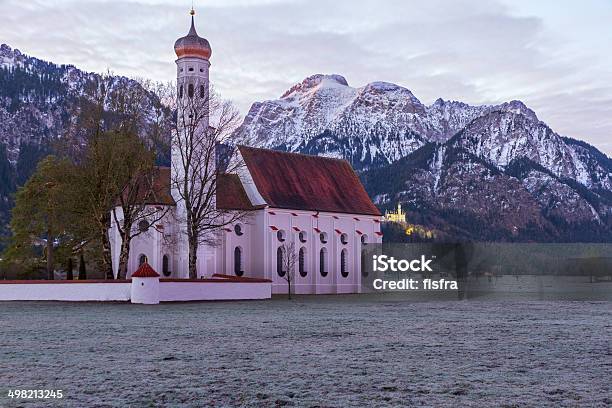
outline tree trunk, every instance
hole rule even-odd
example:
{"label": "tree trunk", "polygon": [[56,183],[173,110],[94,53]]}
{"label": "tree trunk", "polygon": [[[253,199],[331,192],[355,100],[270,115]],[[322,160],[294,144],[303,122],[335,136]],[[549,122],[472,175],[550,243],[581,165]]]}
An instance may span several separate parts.
{"label": "tree trunk", "polygon": [[68,260],[67,272],[67,276],[66,279],[68,280],[72,280],[74,279],[73,272],[73,261],[71,257]]}
{"label": "tree trunk", "polygon": [[198,240],[191,235],[189,238],[189,279],[197,279],[197,260]]}
{"label": "tree trunk", "polygon": [[110,243],[107,231],[106,230],[101,234],[102,252],[102,262],[103,270],[106,271],[105,276],[106,279],[114,279],[114,276],[112,268],[112,259],[111,252]]}
{"label": "tree trunk", "polygon": [[79,265],[79,269],[78,278],[79,280],[83,280],[87,279],[86,272],[86,267],[84,257],[82,253],[80,254]]}
{"label": "tree trunk", "polygon": [[47,264],[46,268],[47,270],[48,280],[54,280],[54,273],[53,250],[53,238],[49,229],[47,232]]}
{"label": "tree trunk", "polygon": [[121,250],[119,259],[119,263],[117,279],[124,279],[127,275],[127,264],[128,266],[130,248],[131,238],[126,235],[122,240]]}
{"label": "tree trunk", "polygon": [[[291,279],[288,279],[288,299],[291,300]],[[287,273],[289,273],[288,271]]]}

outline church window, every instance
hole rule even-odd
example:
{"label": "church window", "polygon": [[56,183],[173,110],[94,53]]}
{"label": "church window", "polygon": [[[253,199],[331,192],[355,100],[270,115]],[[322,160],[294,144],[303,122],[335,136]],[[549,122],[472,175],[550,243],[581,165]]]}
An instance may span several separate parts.
{"label": "church window", "polygon": [[320,240],[322,244],[326,244],[327,242],[327,233],[322,232],[321,234],[320,232]]}
{"label": "church window", "polygon": [[277,273],[280,277],[284,277],[286,273],[284,266],[285,255],[283,247],[278,247],[277,250]]}
{"label": "church window", "polygon": [[203,99],[205,98],[206,94],[205,90],[205,86],[204,85],[200,85],[200,98]]}
{"label": "church window", "polygon": [[244,233],[242,229],[242,228],[241,224],[236,224],[234,228],[234,230],[237,236],[242,236]]}
{"label": "church window", "polygon": [[361,245],[362,243],[361,252],[361,266],[362,276],[367,277],[368,275],[368,271],[366,261],[367,263],[365,248],[366,245],[367,247],[367,242],[368,238],[365,234],[361,236]]}
{"label": "church window", "polygon": [[179,89],[179,98],[183,98],[184,92],[184,88],[182,84]]}
{"label": "church window", "polygon": [[300,242],[304,243],[307,242],[307,233],[305,231],[301,231],[299,234],[299,238]]}
{"label": "church window", "polygon": [[188,68],[189,72],[193,72],[194,70],[194,68],[193,67],[189,67],[189,70]]}
{"label": "church window", "polygon": [[284,242],[286,238],[286,234],[284,230],[281,230],[277,231],[277,238],[279,242]]}
{"label": "church window", "polygon": [[139,257],[139,266],[142,266],[143,264],[148,262],[147,256],[143,254],[142,253]]}
{"label": "church window", "polygon": [[242,249],[239,247],[235,247],[234,254],[234,271],[235,275],[240,277],[243,276],[244,272],[242,268]]}
{"label": "church window", "polygon": [[169,266],[169,259],[168,255],[164,255],[163,257],[162,264],[162,272],[164,276],[168,277],[172,274],[171,273]]}
{"label": "church window", "polygon": [[150,226],[149,222],[146,220],[141,220],[138,224],[138,228],[140,232],[146,232],[149,230]]}
{"label": "church window", "polygon": [[193,84],[189,84],[188,87],[188,96],[189,98],[193,98],[194,94],[194,86]]}
{"label": "church window", "polygon": [[323,247],[320,251],[319,267],[321,276],[325,278],[328,274],[327,267],[326,262],[327,264],[327,249]]}
{"label": "church window", "polygon": [[341,252],[340,262],[341,264],[341,273],[342,277],[346,278],[349,274],[347,262],[348,262],[348,251],[344,248]]}
{"label": "church window", "polygon": [[340,235],[340,240],[343,245],[347,245],[348,243],[348,237],[346,233],[344,233]]}
{"label": "church window", "polygon": [[305,277],[307,276],[306,265],[305,267],[306,250],[303,246],[299,251],[298,256],[298,265],[299,273],[301,277]]}

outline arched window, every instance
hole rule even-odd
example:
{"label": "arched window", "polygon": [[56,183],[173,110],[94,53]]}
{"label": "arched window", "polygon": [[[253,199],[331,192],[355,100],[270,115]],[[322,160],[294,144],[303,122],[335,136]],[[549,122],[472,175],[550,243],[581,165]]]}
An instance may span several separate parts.
{"label": "arched window", "polygon": [[340,262],[341,264],[341,273],[342,277],[346,278],[349,274],[348,267],[348,253],[347,249],[343,249],[341,252]]}
{"label": "arched window", "polygon": [[327,242],[327,233],[323,232],[321,233],[320,234],[320,240],[322,244],[326,244]]}
{"label": "arched window", "polygon": [[300,242],[304,243],[307,242],[307,235],[306,231],[301,231],[299,234],[299,238]]}
{"label": "arched window", "polygon": [[184,88],[182,84],[179,89],[179,98],[183,98],[184,92]]}
{"label": "arched window", "polygon": [[365,234],[361,236],[361,243],[362,245],[360,249],[361,259],[361,270],[362,276],[367,277],[368,275],[368,271],[366,263],[367,262],[365,248],[367,244],[368,237]]}
{"label": "arched window", "polygon": [[188,96],[189,98],[193,98],[194,94],[194,86],[193,84],[189,84],[188,87]]}
{"label": "arched window", "polygon": [[203,99],[205,98],[206,94],[205,90],[205,86],[204,85],[200,85],[200,98]]}
{"label": "arched window", "polygon": [[343,245],[347,245],[348,243],[348,235],[345,233],[344,233],[340,235],[340,240]]}
{"label": "arched window", "polygon": [[143,264],[148,262],[147,256],[143,254],[142,253],[139,257],[139,266],[142,266]]}
{"label": "arched window", "polygon": [[169,266],[169,259],[168,255],[164,255],[163,257],[162,264],[162,272],[164,276],[168,277],[172,274],[171,273]]}
{"label": "arched window", "polygon": [[307,276],[307,272],[305,264],[306,253],[306,249],[302,246],[299,251],[298,258],[299,269],[299,273],[301,277],[305,277]]}
{"label": "arched window", "polygon": [[277,231],[277,238],[279,242],[284,242],[286,238],[286,234],[284,230],[281,230]]}
{"label": "arched window", "polygon": [[234,232],[235,232],[237,236],[242,236],[244,233],[242,229],[242,228],[241,224],[236,224],[234,228]]}
{"label": "arched window", "polygon": [[282,247],[278,247],[277,252],[277,272],[280,277],[284,277],[286,273],[285,269],[284,268],[284,261],[285,257],[284,250]]}
{"label": "arched window", "polygon": [[320,267],[320,273],[322,277],[326,277],[328,273],[327,270],[327,264],[326,266],[327,260],[327,252],[326,248],[321,248],[320,253],[319,265]]}
{"label": "arched window", "polygon": [[243,276],[244,272],[242,269],[242,249],[239,247],[235,247],[234,254],[234,272],[236,276]]}
{"label": "arched window", "polygon": [[150,223],[146,220],[141,220],[138,224],[138,228],[140,232],[146,232],[148,231],[150,227]]}

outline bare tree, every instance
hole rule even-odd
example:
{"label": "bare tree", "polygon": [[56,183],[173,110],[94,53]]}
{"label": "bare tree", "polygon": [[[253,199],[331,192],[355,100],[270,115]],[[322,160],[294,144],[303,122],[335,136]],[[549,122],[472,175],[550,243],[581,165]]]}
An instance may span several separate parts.
{"label": "bare tree", "polygon": [[[117,279],[121,279],[126,277],[132,239],[140,235],[148,232],[151,228],[156,229],[156,224],[168,214],[170,208],[163,200],[164,193],[156,181],[160,177],[158,168],[152,166],[152,161],[149,166],[145,164],[141,169],[138,165],[131,169],[127,169],[125,173],[134,176],[128,183],[119,197],[116,205],[112,210],[113,218],[122,241],[119,259],[119,265],[117,273]],[[134,161],[126,160],[127,165],[136,165]]]}
{"label": "bare tree", "polygon": [[171,106],[176,113],[171,144],[172,154],[171,182],[173,194],[177,202],[177,222],[181,226],[179,240],[186,240],[189,254],[188,265],[190,279],[197,279],[197,255],[200,245],[218,245],[220,232],[224,227],[233,224],[247,216],[248,212],[239,210],[229,210],[217,208],[216,199],[218,188],[218,175],[240,173],[244,165],[240,156],[231,145],[229,138],[240,123],[240,117],[237,109],[231,102],[223,100],[213,91],[204,86],[181,85],[177,94],[176,87],[170,84],[165,87],[165,92],[157,91],[164,96],[163,101]]}
{"label": "bare tree", "polygon": [[282,277],[287,282],[288,286],[288,299],[291,299],[291,288],[292,284],[295,280],[295,270],[299,259],[299,255],[296,251],[296,246],[294,241],[284,243],[280,246],[281,254],[281,269],[284,273]]}
{"label": "bare tree", "polygon": [[[164,107],[144,86],[134,81],[108,74],[87,82],[84,94],[75,106],[74,119],[64,139],[65,143],[62,150],[73,159],[79,174],[75,177],[73,190],[77,196],[74,202],[74,211],[80,221],[76,232],[83,242],[99,245],[101,254],[98,260],[108,279],[113,279],[111,252],[108,230],[113,219],[118,225],[122,241],[118,278],[125,275],[131,239],[140,233],[133,228],[142,218],[151,218],[151,222],[157,222],[167,210],[143,204],[151,203],[156,192],[153,187],[156,141],[147,136],[151,134],[160,139],[165,130],[170,130],[169,109]],[[117,217],[118,207],[122,210],[122,217]]]}

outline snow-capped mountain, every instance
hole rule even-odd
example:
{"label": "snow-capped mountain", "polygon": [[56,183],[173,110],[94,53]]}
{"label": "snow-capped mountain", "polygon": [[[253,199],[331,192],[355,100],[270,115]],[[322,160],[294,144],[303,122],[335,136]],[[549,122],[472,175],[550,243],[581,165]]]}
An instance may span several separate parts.
{"label": "snow-capped mountain", "polygon": [[431,105],[423,105],[407,88],[384,82],[375,82],[360,88],[350,87],[344,77],[337,75],[313,75],[291,88],[278,99],[253,104],[242,125],[235,134],[237,141],[277,149],[344,158],[361,171],[366,187],[378,205],[384,208],[402,202],[413,210],[411,216],[427,218],[422,222],[443,231],[449,236],[477,239],[612,240],[612,161],[595,148],[585,143],[558,135],[521,101],[512,101],[498,105],[473,106],[460,102],[438,99]]}
{"label": "snow-capped mountain", "polygon": [[284,93],[280,99],[254,103],[236,134],[238,140],[269,148],[348,158],[356,168],[368,168],[390,163],[403,157],[430,141],[445,141],[463,128],[474,119],[493,111],[502,111],[522,113],[537,121],[536,114],[519,101],[514,101],[497,106],[472,106],[459,102],[438,100],[430,106],[423,105],[407,88],[385,82],[375,82],[359,88],[350,87],[345,78],[339,75],[323,75],[317,74],[307,78]]}
{"label": "snow-capped mountain", "polygon": [[[155,117],[154,109],[160,105],[157,96],[143,89],[138,82],[125,77],[85,72],[71,65],[58,65],[25,55],[3,43],[0,47],[0,144],[5,145],[10,162],[14,165],[18,162],[21,149],[25,146],[44,146],[64,136],[68,125],[73,121],[84,101],[91,101],[98,95],[96,90],[104,88],[106,93],[112,95],[115,89],[136,89],[146,96],[138,99],[145,117]],[[106,105],[107,111],[112,111],[114,107]]]}
{"label": "snow-capped mountain", "polygon": [[[169,118],[170,112],[160,108],[160,102],[156,95],[143,89],[138,82],[124,77],[84,72],[71,65],[58,65],[25,55],[3,43],[0,47],[0,182],[0,237],[3,228],[8,221],[8,213],[11,206],[10,197],[17,187],[25,182],[32,173],[40,159],[53,151],[59,141],[65,138],[69,126],[76,121],[81,108],[93,100],[97,91],[103,87],[108,94],[112,95],[115,89],[128,89],[137,91],[145,97],[138,98],[139,107],[146,118],[155,117],[160,111]],[[107,106],[104,121],[110,123],[113,118],[113,106]],[[160,150],[164,150],[164,143],[169,146],[169,135],[166,141],[151,140]],[[70,142],[80,143],[78,139]]]}

